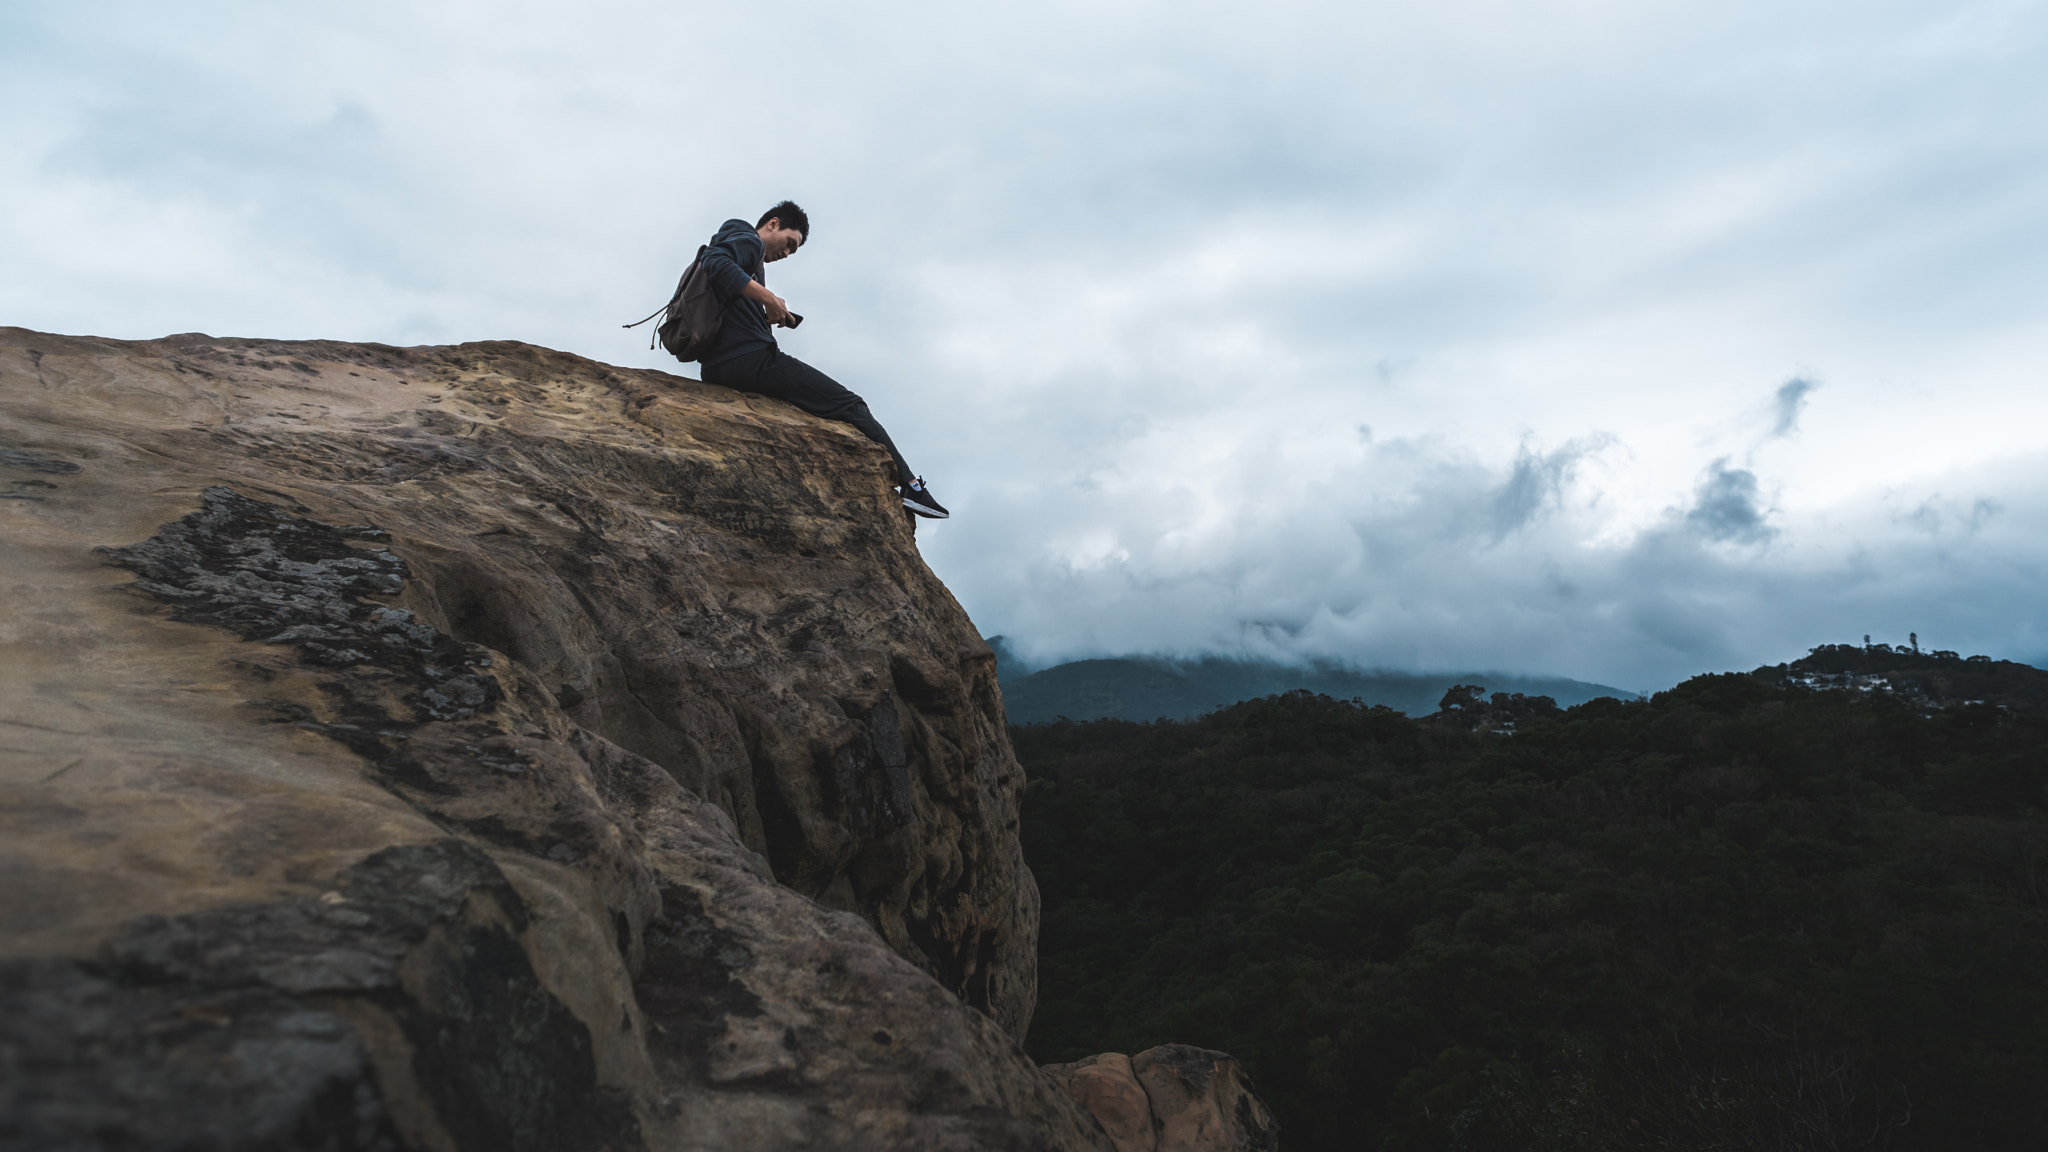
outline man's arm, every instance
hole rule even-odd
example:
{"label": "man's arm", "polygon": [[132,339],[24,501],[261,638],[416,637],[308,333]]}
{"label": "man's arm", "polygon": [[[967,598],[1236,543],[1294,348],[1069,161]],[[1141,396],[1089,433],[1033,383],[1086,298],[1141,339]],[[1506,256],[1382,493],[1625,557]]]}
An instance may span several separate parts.
{"label": "man's arm", "polygon": [[746,286],[741,293],[747,298],[763,306],[768,322],[772,325],[787,327],[794,326],[788,323],[791,315],[784,300],[773,293],[762,284],[749,278]]}

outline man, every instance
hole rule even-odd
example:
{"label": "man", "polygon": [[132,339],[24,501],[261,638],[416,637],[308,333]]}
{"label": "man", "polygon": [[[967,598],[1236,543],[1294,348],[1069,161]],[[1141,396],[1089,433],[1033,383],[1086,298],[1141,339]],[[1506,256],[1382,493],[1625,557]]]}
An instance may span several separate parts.
{"label": "man", "polygon": [[812,414],[851,424],[888,451],[894,462],[903,504],[912,514],[941,520],[949,515],[912,471],[886,431],[873,417],[863,399],[816,369],[781,351],[770,327],[794,327],[796,322],[784,301],[765,287],[765,264],[791,256],[807,241],[809,225],[805,212],[794,203],[783,200],[751,227],[739,218],[725,221],[702,255],[703,269],[723,313],[718,335],[699,359],[703,381],[786,401]]}

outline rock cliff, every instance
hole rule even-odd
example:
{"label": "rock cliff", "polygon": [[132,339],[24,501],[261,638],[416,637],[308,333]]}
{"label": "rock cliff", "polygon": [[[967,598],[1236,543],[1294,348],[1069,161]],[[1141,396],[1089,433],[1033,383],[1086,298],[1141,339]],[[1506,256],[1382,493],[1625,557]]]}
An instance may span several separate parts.
{"label": "rock cliff", "polygon": [[918,555],[878,450],[853,431],[757,397],[509,342],[423,348],[178,336],[139,344],[0,329],[0,565],[7,585],[0,658],[0,1142],[12,1147],[427,1149],[850,1148],[1112,1148],[1116,1144],[1018,1047],[1033,1009],[1036,893],[1014,835],[1020,786],[988,647]]}

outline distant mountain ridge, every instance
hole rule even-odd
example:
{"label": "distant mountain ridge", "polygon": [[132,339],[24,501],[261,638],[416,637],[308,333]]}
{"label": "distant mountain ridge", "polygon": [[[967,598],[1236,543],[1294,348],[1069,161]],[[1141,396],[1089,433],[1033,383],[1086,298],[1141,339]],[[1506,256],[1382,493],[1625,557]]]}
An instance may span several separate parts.
{"label": "distant mountain ridge", "polygon": [[1459,684],[1483,685],[1488,691],[1552,697],[1563,708],[1601,697],[1635,699],[1637,692],[1560,677],[1534,677],[1475,672],[1439,674],[1358,671],[1334,666],[1295,667],[1274,663],[1207,658],[1197,661],[1127,658],[1081,660],[1034,671],[1020,661],[1001,635],[987,639],[995,653],[1008,719],[1013,724],[1032,724],[1060,719],[1186,720],[1236,703],[1300,689],[1340,699],[1383,705],[1416,717],[1436,711],[1447,689]]}

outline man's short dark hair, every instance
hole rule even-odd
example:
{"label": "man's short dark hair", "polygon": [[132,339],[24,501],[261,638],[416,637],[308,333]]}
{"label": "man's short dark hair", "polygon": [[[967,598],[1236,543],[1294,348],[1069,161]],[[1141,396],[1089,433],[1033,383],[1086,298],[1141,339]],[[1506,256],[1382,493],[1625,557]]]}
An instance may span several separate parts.
{"label": "man's short dark hair", "polygon": [[784,200],[763,214],[757,222],[756,228],[765,226],[770,219],[778,219],[783,227],[795,229],[808,240],[809,224],[807,216],[803,209],[791,201]]}

